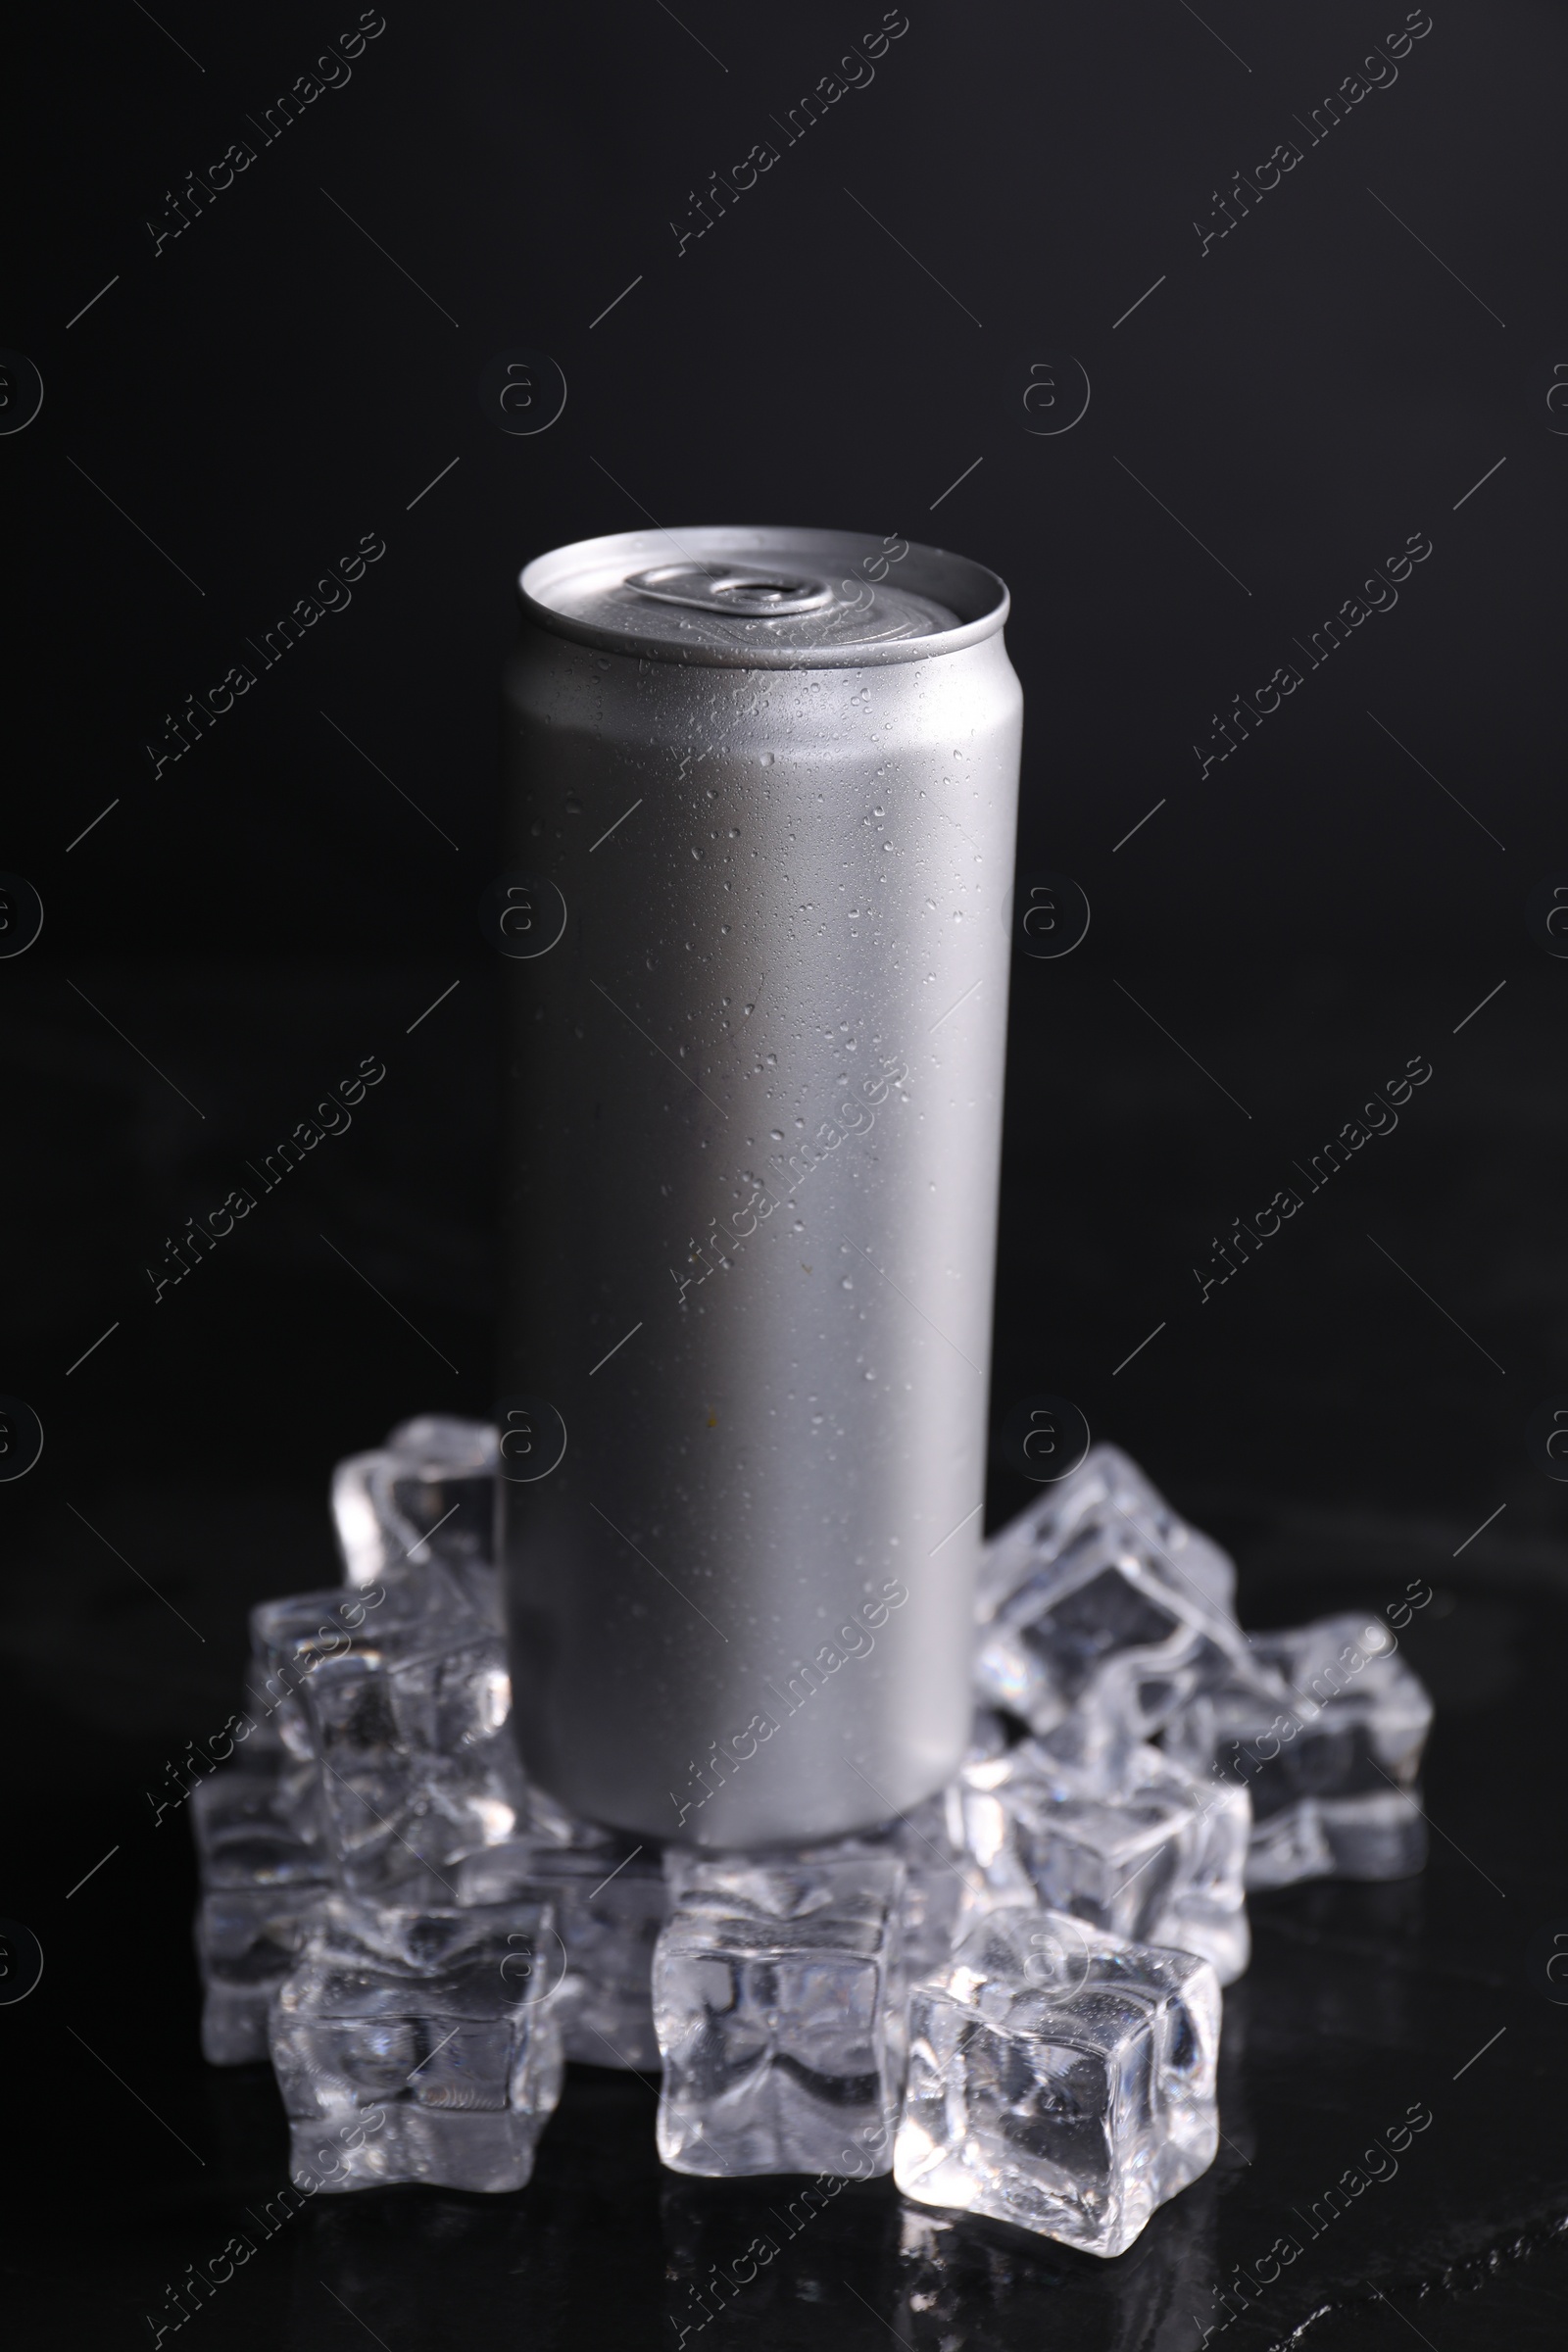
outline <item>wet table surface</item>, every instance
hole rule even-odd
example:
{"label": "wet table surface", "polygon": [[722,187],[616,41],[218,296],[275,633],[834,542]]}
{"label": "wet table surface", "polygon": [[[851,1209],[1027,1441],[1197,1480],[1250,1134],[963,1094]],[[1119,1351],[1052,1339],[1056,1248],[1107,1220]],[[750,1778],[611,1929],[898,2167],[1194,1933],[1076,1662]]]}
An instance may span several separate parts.
{"label": "wet table surface", "polygon": [[[1208,2176],[1157,2214],[1134,2249],[1108,2264],[1008,2230],[917,2212],[882,2180],[810,2197],[805,2179],[709,2184],[662,2172],[654,2150],[655,2085],[604,2070],[573,2069],[528,2189],[495,2199],[409,2187],[319,2199],[285,2216],[286,2140],[268,2070],[205,2068],[196,2050],[198,1994],[186,1929],[195,1881],[184,1827],[118,1820],[137,1867],[33,1908],[49,1965],[36,1995],[1,2015],[15,2162],[6,2298],[30,2342],[149,2343],[172,2283],[235,2261],[181,2340],[320,2352],[373,2340],[392,2352],[450,2346],[784,2347],[1072,2347],[1074,2352],[1192,2352],[1206,2339],[1248,2352],[1279,2345],[1555,2346],[1568,2338],[1568,2005],[1554,2006],[1544,1965],[1559,1928],[1568,1951],[1558,1663],[1568,1647],[1568,1603],[1526,1572],[1461,1575],[1462,1559],[1402,1638],[1439,1703],[1426,1783],[1434,1851],[1422,1878],[1380,1886],[1320,1883],[1253,1898],[1254,1964],[1225,1997],[1220,2156]],[[1379,1565],[1330,1578],[1309,1565],[1322,1531],[1274,1529],[1250,1615],[1272,1623],[1390,1600],[1405,1588],[1384,1526]],[[54,1731],[53,1758],[68,1779],[84,1761]]]}

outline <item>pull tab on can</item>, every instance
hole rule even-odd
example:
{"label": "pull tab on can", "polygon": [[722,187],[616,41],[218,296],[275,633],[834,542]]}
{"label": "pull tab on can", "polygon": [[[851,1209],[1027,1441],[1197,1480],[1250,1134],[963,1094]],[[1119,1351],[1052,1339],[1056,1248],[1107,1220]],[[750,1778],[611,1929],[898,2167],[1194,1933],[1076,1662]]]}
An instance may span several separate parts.
{"label": "pull tab on can", "polygon": [[707,612],[725,612],[752,616],[784,616],[820,611],[833,602],[831,585],[811,575],[745,566],[687,563],[653,567],[627,576],[626,586],[658,601]]}

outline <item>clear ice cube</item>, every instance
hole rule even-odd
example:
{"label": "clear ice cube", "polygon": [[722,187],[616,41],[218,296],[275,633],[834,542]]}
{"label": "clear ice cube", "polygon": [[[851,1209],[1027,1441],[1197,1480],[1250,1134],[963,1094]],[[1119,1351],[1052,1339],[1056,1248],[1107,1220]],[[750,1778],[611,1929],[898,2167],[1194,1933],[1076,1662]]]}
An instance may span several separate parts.
{"label": "clear ice cube", "polygon": [[1033,1904],[1036,1890],[1021,1865],[1012,1854],[998,1855],[989,1871],[980,1869],[964,1841],[961,1788],[956,1785],[906,1815],[898,1825],[894,1842],[906,1865],[901,1936],[906,1977],[911,1980],[940,1966],[982,1919],[1004,1904]]}
{"label": "clear ice cube", "polygon": [[204,2056],[213,2064],[234,2066],[268,2057],[268,2004],[301,1948],[305,1924],[327,1880],[327,1863],[318,1840],[300,1835],[299,1765],[283,1766],[282,1751],[276,1748],[255,1759],[226,1766],[190,1792],[190,1816],[203,1890],[195,1921],[195,1940],[204,1992],[201,2038]]}
{"label": "clear ice cube", "polygon": [[569,2061],[656,2073],[662,2064],[652,2008],[652,1970],[656,1940],[669,1911],[665,1877],[659,1858],[614,1834],[568,1817],[550,1799],[529,1789],[526,1834],[461,1860],[453,1875],[459,1902],[492,1902],[533,1895],[550,1899],[564,1953],[565,1977],[554,1996]]}
{"label": "clear ice cube", "polygon": [[1221,1996],[1211,1964],[1189,1953],[1121,1941],[1067,1916],[1006,1909],[983,1921],[937,1975],[914,1988],[910,2006],[908,2082],[896,2142],[895,2179],[904,2194],[919,2202],[990,2216],[1108,2258],[1125,2251],[1158,2206],[1201,2175],[1217,2147],[1216,2071]]}
{"label": "clear ice cube", "polygon": [[478,1595],[494,1588],[493,1511],[498,1455],[497,1432],[491,1424],[433,1414],[399,1423],[382,1446],[339,1461],[331,1481],[331,1512],[348,1583],[366,1586],[439,1559]]}
{"label": "clear ice cube", "polygon": [[[905,1866],[900,1941],[905,1977],[913,1978],[938,1965],[981,1918],[1004,1902],[1035,1903],[1035,1889],[1021,1866],[1000,1858],[988,1872],[979,1869],[965,1842],[960,1781],[877,1829],[790,1850],[788,1858],[805,1863],[878,1856],[902,1859]],[[1007,1738],[1001,1718],[989,1710],[977,1709],[963,1765],[983,1763],[1006,1753]]]}
{"label": "clear ice cube", "polygon": [[1075,1716],[1085,1723],[1114,1714],[1129,1737],[1148,1740],[1198,1690],[1248,1670],[1245,1643],[1232,1618],[1189,1573],[1172,1573],[1173,1558],[1138,1518],[1091,1512],[1060,1548],[1018,1548],[1011,1557],[1020,1579],[1004,1592],[999,1579],[982,1596],[975,1665],[977,1696],[1023,1719],[1037,1735],[1052,1733]]}
{"label": "clear ice cube", "polygon": [[[1192,2316],[1213,2304],[1216,2273],[1216,2211],[1225,2181],[1219,2163],[1182,2193],[1177,2208],[1146,2231],[1126,2257],[1105,2268],[1081,2260],[1072,2248],[1020,2240],[1016,2230],[974,2214],[951,2213],[899,2200],[901,2295],[892,2303],[888,2325],[908,2352],[1018,2352],[1044,2344],[1053,2352],[1196,2352],[1202,2334]],[[1050,2297],[1048,2328],[1039,2327],[1044,2297]],[[1222,2040],[1220,2104],[1227,2102]]]}
{"label": "clear ice cube", "polygon": [[271,2013],[271,2057],[291,2126],[293,2175],[309,2172],[328,2191],[413,2180],[470,2190],[501,2191],[521,2187],[530,2176],[538,2134],[559,2099],[563,2057],[543,1959],[551,1929],[548,1906],[524,1903],[448,1911],[393,1909],[333,1893],[322,1897],[308,1921],[304,1951],[276,1994]]}
{"label": "clear ice cube", "polygon": [[[451,1869],[462,1855],[511,1837],[526,1802],[510,1725],[510,1684],[501,1638],[489,1633],[438,1643],[432,1627],[406,1640],[359,1646],[352,1654],[320,1659],[305,1689],[314,1750],[320,1766],[319,1804],[324,1843],[345,1890],[398,1901],[400,1886],[422,1877],[456,1900]],[[423,1899],[442,1899],[427,1883]]]}
{"label": "clear ice cube", "polygon": [[1192,1951],[1214,1965],[1221,1984],[1233,1982],[1248,1966],[1250,1942],[1243,1890],[1251,1817],[1246,1788],[1238,1782],[1200,1781],[1181,1764],[1148,1744],[1117,1751],[1111,1766],[1065,1761],[1037,1740],[1026,1740],[1003,1757],[965,1767],[953,1790],[967,1853],[1004,1900],[1011,1901],[1021,1873],[1042,1906],[1080,1917],[1110,1936]]}
{"label": "clear ice cube", "polygon": [[[425,1613],[429,1594],[419,1587],[404,1584],[344,1592],[340,1589],[293,1594],[258,1605],[250,1612],[251,1660],[246,1689],[251,1711],[273,1730],[289,1757],[310,1765],[316,1758],[304,1695],[311,1676],[324,1659],[408,1640]],[[457,1614],[467,1621],[473,1615],[456,1594]]]}
{"label": "clear ice cube", "polygon": [[201,2047],[204,2058],[212,2065],[230,2066],[265,2061],[269,2054],[269,2017],[270,2002],[297,1961],[311,1916],[326,1890],[318,1882],[220,1886],[201,1894],[196,1914],[195,1940],[203,1989]]}
{"label": "clear ice cube", "polygon": [[989,1541],[984,1548],[979,1586],[979,1608],[986,1620],[1027,1577],[1054,1563],[1071,1542],[1114,1520],[1130,1520],[1141,1528],[1152,1550],[1174,1585],[1196,1591],[1222,1613],[1234,1613],[1235,1564],[1219,1545],[1186,1523],[1129,1456],[1113,1446],[1094,1445],[1075,1472],[1043,1490],[1040,1498]]}
{"label": "clear ice cube", "polygon": [[866,2177],[888,2171],[904,2053],[904,2006],[898,1942],[904,1867],[895,1856],[862,1856],[809,1863],[705,1859],[668,1855],[671,1912],[654,1954],[654,2013],[664,2068],[658,2121],[659,2155],[674,2171],[719,2177],[785,2171]]}
{"label": "clear ice cube", "polygon": [[1394,1637],[1380,1620],[1344,1613],[1299,1628],[1248,1635],[1250,1673],[1193,1695],[1166,1730],[1165,1748],[1198,1776],[1218,1785],[1250,1788],[1253,1818],[1247,1883],[1257,1888],[1327,1875],[1357,1879],[1391,1879],[1412,1875],[1424,1865],[1428,1841],[1417,1778],[1433,1706],[1420,1681],[1396,1654]]}
{"label": "clear ice cube", "polygon": [[309,1768],[288,1762],[275,1750],[226,1765],[190,1790],[189,1814],[202,1885],[207,1889],[323,1883],[330,1874],[308,1801],[314,1783]]}
{"label": "clear ice cube", "polygon": [[[462,1853],[513,1836],[526,1797],[510,1727],[510,1684],[502,1636],[438,1561],[416,1577],[344,1592],[306,1594],[265,1604],[252,1613],[252,1643],[287,1755],[314,1769],[313,1801],[332,1872],[349,1891],[435,1902],[451,1898],[450,1866]],[[416,1896],[411,1884],[423,1874],[427,1884]]]}

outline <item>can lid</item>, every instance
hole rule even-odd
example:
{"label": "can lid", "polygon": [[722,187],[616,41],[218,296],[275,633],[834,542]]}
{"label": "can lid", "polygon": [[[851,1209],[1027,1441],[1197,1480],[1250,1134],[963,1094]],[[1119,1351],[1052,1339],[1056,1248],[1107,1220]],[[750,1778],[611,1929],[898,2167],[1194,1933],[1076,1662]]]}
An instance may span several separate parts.
{"label": "can lid", "polygon": [[1008,593],[997,574],[965,558],[898,538],[776,527],[701,526],[626,533],[574,543],[537,558],[520,574],[519,594],[525,616],[548,630],[605,650],[678,662],[740,668],[857,667],[923,660],[959,650],[1002,630],[1008,609]]}

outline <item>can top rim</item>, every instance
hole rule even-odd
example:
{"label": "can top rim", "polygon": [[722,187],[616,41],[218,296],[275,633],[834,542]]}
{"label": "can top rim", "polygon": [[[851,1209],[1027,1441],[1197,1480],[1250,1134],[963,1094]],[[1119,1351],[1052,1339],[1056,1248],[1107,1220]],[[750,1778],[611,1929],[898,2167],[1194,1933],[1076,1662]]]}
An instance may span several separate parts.
{"label": "can top rim", "polygon": [[[860,668],[934,659],[974,645],[1001,631],[1009,612],[1009,593],[998,574],[970,559],[932,546],[870,534],[781,526],[712,525],[626,532],[570,543],[535,558],[518,575],[518,598],[526,619],[555,634],[609,652],[682,664],[752,669]],[[774,625],[752,605],[734,607],[763,622],[741,643],[695,642],[672,627],[671,604],[690,600],[651,597],[647,618],[620,616],[614,626],[563,607],[568,588],[590,576],[610,588],[656,569],[733,565],[752,571],[813,562],[855,590],[891,577],[898,587],[947,610],[955,622],[922,635],[809,644],[787,641],[789,606],[781,606],[780,642],[766,641]]]}

